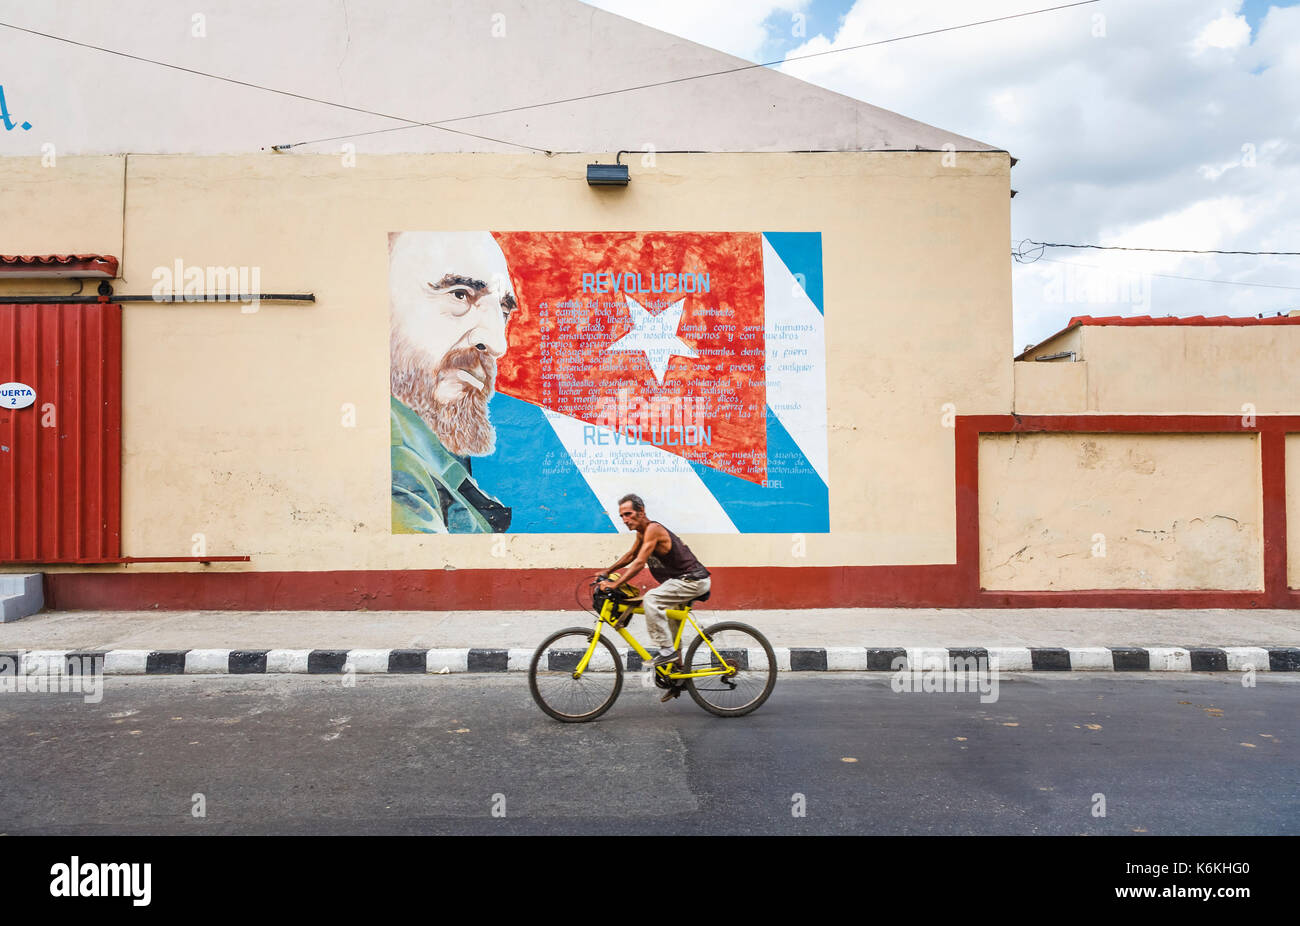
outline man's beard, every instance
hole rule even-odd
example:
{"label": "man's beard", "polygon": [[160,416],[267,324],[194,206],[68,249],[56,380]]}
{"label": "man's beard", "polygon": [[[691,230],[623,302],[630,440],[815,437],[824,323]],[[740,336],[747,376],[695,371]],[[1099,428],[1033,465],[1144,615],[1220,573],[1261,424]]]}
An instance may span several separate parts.
{"label": "man's beard", "polygon": [[[390,386],[392,394],[418,414],[438,437],[448,451],[457,456],[483,456],[491,453],[495,446],[494,429],[489,420],[488,405],[496,375],[496,360],[489,354],[470,347],[451,351],[435,364],[431,363],[429,354],[411,345],[403,336],[394,332],[390,341]],[[449,402],[437,402],[435,391],[440,382],[448,378],[463,384],[462,395]],[[485,383],[482,391],[456,378],[456,370],[465,370]]]}

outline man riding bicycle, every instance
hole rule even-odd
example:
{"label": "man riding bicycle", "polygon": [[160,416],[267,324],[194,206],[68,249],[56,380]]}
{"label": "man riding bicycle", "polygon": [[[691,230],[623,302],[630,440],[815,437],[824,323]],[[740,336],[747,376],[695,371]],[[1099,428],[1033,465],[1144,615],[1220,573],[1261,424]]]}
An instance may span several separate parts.
{"label": "man riding bicycle", "polygon": [[[679,608],[709,592],[711,581],[709,572],[678,537],[659,522],[651,521],[646,515],[643,500],[635,494],[628,494],[619,499],[619,515],[628,529],[638,533],[631,550],[605,571],[607,575],[628,566],[618,581],[603,580],[599,588],[609,589],[631,580],[648,564],[652,577],[661,584],[643,594],[643,606],[650,638],[659,646],[659,653],[653,661],[653,668],[681,661],[681,652],[673,647],[678,620],[670,630],[666,610]],[[675,691],[665,695],[665,700],[674,695]]]}

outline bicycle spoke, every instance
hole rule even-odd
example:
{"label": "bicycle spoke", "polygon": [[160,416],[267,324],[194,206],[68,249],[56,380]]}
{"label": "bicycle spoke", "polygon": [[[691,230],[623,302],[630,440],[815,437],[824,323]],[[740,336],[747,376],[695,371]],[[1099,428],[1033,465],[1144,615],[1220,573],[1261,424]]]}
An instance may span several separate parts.
{"label": "bicycle spoke", "polygon": [[735,668],[736,672],[723,676],[708,676],[692,679],[696,702],[717,713],[728,714],[745,713],[761,704],[766,698],[775,682],[776,667],[771,662],[765,641],[750,628],[735,624],[725,625],[713,630],[707,641],[702,638],[690,656],[687,671],[707,671],[727,665]]}
{"label": "bicycle spoke", "polygon": [[617,696],[621,686],[621,668],[615,664],[616,656],[607,640],[599,639],[588,663],[580,676],[575,679],[574,674],[590,646],[592,630],[574,630],[559,632],[539,648],[530,666],[530,681],[534,697],[542,708],[557,719],[572,721],[594,719],[606,710]]}

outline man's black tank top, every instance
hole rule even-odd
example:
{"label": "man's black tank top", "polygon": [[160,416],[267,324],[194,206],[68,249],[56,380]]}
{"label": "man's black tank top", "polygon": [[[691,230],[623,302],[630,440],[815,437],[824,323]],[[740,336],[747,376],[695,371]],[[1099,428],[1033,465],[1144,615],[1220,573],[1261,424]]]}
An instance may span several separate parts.
{"label": "man's black tank top", "polygon": [[664,527],[671,541],[671,549],[664,556],[652,555],[647,559],[647,565],[656,582],[662,583],[672,578],[693,579],[701,579],[709,577],[710,573],[695,557],[688,547],[670,530]]}

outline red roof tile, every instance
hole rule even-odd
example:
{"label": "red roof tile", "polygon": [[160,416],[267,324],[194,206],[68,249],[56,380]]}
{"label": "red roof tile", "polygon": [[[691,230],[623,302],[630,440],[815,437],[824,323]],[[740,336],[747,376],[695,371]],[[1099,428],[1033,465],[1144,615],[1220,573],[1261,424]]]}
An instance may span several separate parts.
{"label": "red roof tile", "polygon": [[1217,326],[1286,325],[1300,324],[1300,315],[1276,315],[1267,317],[1193,316],[1185,317],[1167,316],[1163,317],[1143,316],[1073,316],[1064,328],[1030,346],[1015,356],[1016,361],[1024,358],[1052,339],[1078,326],[1200,326],[1204,327]]}
{"label": "red roof tile", "polygon": [[0,255],[0,276],[44,276],[57,275],[70,277],[85,276],[117,278],[119,266],[118,260],[115,256],[92,254],[75,254],[57,255]]}
{"label": "red roof tile", "polygon": [[1176,317],[1172,316],[1161,317],[1143,316],[1109,316],[1103,317],[1081,316],[1072,317],[1067,325],[1067,329],[1076,325],[1111,326],[1166,326],[1170,325],[1193,326],[1232,326],[1300,324],[1300,316],[1274,316],[1260,318],[1256,317],[1204,316]]}

